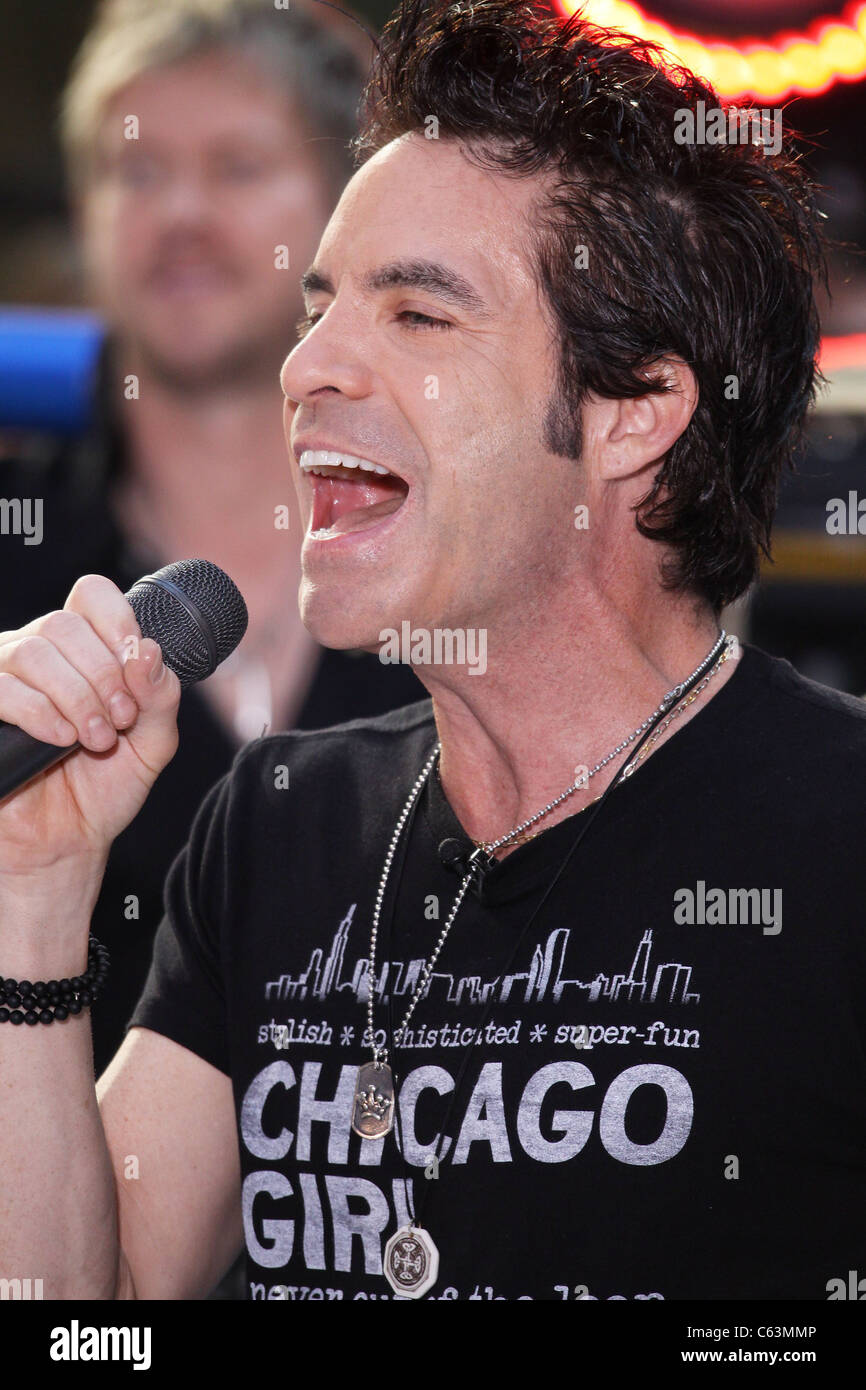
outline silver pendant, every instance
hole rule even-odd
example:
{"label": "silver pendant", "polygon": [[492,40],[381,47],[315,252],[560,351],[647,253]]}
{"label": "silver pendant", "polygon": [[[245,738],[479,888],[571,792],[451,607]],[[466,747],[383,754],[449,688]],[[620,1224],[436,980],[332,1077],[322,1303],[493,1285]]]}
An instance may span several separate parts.
{"label": "silver pendant", "polygon": [[353,1107],[352,1130],[364,1139],[377,1139],[387,1134],[393,1126],[394,1108],[394,1089],[392,1072],[389,1066],[384,1063],[377,1067],[374,1062],[367,1062],[359,1068]]}
{"label": "silver pendant", "polygon": [[396,1294],[413,1299],[420,1298],[435,1284],[438,1276],[439,1257],[437,1248],[427,1232],[416,1226],[406,1226],[399,1231],[386,1242],[384,1257],[384,1274],[389,1284]]}

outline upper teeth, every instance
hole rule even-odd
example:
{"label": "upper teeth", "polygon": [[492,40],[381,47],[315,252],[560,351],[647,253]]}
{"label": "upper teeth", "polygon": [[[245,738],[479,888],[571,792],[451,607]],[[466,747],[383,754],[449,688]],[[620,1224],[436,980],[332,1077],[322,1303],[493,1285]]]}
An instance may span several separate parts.
{"label": "upper teeth", "polygon": [[388,476],[389,470],[381,465],[357,456],[330,450],[304,450],[300,456],[299,463],[301,471],[319,474],[326,468],[342,467],[347,468],[359,468],[366,471],[374,471]]}

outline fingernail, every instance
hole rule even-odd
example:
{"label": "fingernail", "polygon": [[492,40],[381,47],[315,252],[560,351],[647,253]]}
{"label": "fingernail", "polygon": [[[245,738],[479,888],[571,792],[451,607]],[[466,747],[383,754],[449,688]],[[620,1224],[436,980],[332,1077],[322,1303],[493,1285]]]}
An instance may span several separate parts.
{"label": "fingernail", "polygon": [[94,716],[88,722],[88,731],[90,742],[106,747],[115,741],[115,731],[102,716]]}
{"label": "fingernail", "polygon": [[109,707],[115,722],[126,722],[134,716],[137,708],[131,697],[124,692],[118,690],[110,697]]}
{"label": "fingernail", "polygon": [[159,682],[164,674],[165,668],[164,662],[160,654],[151,670],[149,676],[150,682],[155,685]]}

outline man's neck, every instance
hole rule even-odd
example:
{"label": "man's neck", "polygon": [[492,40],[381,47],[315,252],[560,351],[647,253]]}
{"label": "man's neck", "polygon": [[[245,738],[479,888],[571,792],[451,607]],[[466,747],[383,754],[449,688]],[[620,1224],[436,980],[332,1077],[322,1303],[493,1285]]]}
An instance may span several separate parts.
{"label": "man's neck", "polygon": [[[547,627],[511,636],[498,651],[495,632],[488,631],[488,670],[477,677],[442,667],[417,668],[431,694],[442,751],[440,767],[443,788],[462,826],[473,839],[489,842],[509,832],[567,790],[582,768],[592,769],[655,712],[668,691],[688,678],[710,653],[720,628],[710,612],[696,617],[693,605],[665,603],[654,616],[647,610],[639,628],[606,614],[605,621],[586,624],[579,633]],[[541,831],[592,803],[629,760],[626,749],[534,827]],[[699,696],[659,737],[655,749],[675,734],[704,708],[737,669],[731,659],[718,669]]]}
{"label": "man's neck", "polygon": [[139,399],[122,403],[122,418],[128,452],[128,491],[169,529],[195,529],[199,534],[221,536],[222,548],[253,552],[262,542],[262,529],[274,530],[274,506],[286,504],[295,512],[276,378],[270,375],[234,391],[225,386],[192,394],[172,389],[150,376],[139,374]]}

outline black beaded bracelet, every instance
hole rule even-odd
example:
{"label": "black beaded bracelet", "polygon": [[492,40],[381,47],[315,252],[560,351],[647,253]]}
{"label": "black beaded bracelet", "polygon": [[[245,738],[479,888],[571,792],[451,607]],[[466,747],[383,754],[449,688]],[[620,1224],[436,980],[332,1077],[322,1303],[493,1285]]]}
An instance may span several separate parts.
{"label": "black beaded bracelet", "polygon": [[109,966],[109,954],[106,947],[90,935],[87,968],[83,975],[65,979],[33,982],[26,980],[17,981],[10,978],[0,978],[0,1023],[10,1022],[14,1025],[43,1023],[50,1024],[55,1020],[62,1021],[72,1015],[76,1015],[96,1000],[106,980]]}

